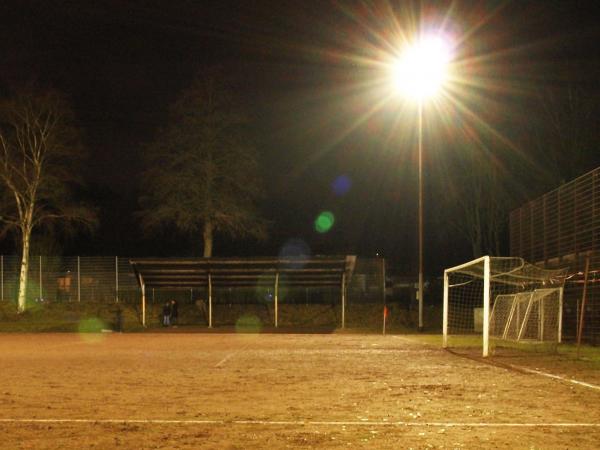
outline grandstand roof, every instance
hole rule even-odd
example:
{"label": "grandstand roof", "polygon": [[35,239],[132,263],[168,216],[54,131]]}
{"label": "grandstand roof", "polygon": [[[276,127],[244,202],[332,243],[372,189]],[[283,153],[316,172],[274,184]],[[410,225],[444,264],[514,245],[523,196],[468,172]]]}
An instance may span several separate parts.
{"label": "grandstand roof", "polygon": [[301,286],[340,286],[344,273],[346,280],[350,279],[355,266],[356,256],[346,255],[344,256],[323,256],[280,258],[276,257],[252,258],[138,258],[130,260],[139,284],[149,288],[176,289],[187,289],[207,286],[210,280],[213,287],[223,287],[273,285],[278,274],[278,284]]}

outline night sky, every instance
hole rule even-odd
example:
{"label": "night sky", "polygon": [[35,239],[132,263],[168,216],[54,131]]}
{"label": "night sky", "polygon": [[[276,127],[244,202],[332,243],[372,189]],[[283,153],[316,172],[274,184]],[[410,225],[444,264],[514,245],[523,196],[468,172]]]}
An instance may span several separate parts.
{"label": "night sky", "polygon": [[[382,102],[382,88],[372,81],[380,77],[375,59],[388,51],[399,30],[408,33],[419,18],[442,27],[458,39],[457,56],[474,62],[465,65],[480,82],[471,88],[481,103],[481,113],[498,132],[499,140],[510,140],[520,158],[529,151],[519,140],[516,122],[527,122],[527,107],[541,83],[579,86],[595,95],[600,74],[598,8],[596,1],[523,2],[265,1],[179,1],[175,0],[49,1],[3,1],[0,6],[0,89],[4,93],[20,81],[32,79],[62,91],[72,103],[90,155],[85,174],[87,198],[99,208],[100,226],[94,235],[71,238],[61,242],[64,254],[139,256],[171,256],[202,255],[201,236],[142,236],[136,217],[142,151],[166,122],[168,107],[201,67],[218,64],[235,76],[237,96],[251,113],[268,193],[261,208],[271,224],[268,242],[215,240],[215,256],[278,255],[288,243],[303,243],[310,254],[357,254],[361,256],[383,255],[402,272],[414,273],[416,257],[416,158],[414,144],[414,115],[395,101]],[[460,181],[460,173],[439,174],[435,169],[443,158],[444,140],[431,131],[425,139],[426,203],[426,272],[470,258],[468,242],[451,234],[440,215],[439,196],[445,183]],[[335,214],[334,228],[322,235],[314,230],[314,221],[321,210]],[[528,186],[515,199],[515,205],[547,190]],[[600,164],[599,151],[591,155],[579,169],[581,174]],[[432,117],[424,129],[433,129],[441,119]],[[11,243],[4,242],[3,251],[11,251]]]}

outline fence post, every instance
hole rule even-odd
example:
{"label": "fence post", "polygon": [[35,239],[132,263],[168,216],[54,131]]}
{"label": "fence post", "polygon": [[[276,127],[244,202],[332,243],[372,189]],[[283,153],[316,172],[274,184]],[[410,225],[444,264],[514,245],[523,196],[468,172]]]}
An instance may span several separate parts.
{"label": "fence post", "polygon": [[4,298],[4,255],[1,255],[0,258],[0,270],[1,290],[1,299],[3,302]]}
{"label": "fence post", "polygon": [[341,328],[344,329],[345,327],[345,316],[346,310],[345,312],[346,304],[346,295],[345,288],[346,280],[346,276],[345,272],[342,273],[341,288]]}
{"label": "fence post", "polygon": [[81,279],[80,260],[80,256],[77,256],[77,272],[78,292],[77,291],[78,298],[78,302],[82,301],[81,300]]}
{"label": "fence post", "polygon": [[383,304],[385,307],[386,303],[386,271],[385,258],[381,258],[382,278],[382,287],[383,291],[382,295],[383,299]]}
{"label": "fence post", "polygon": [[580,353],[580,348],[584,327],[584,323],[586,302],[588,281],[589,269],[590,263],[590,259],[589,254],[586,259],[584,275],[584,280],[582,298],[579,319],[578,327],[577,332],[577,356],[579,359]]}
{"label": "fence post", "polygon": [[279,272],[277,272],[275,278],[274,299],[274,323],[276,329],[278,326],[278,304],[279,282]]}
{"label": "fence post", "polygon": [[119,290],[118,273],[119,275],[118,268],[118,256],[115,256],[115,300],[117,304],[119,301],[119,296],[118,294]]}
{"label": "fence post", "polygon": [[208,274],[208,311],[209,315],[208,320],[208,328],[212,328],[212,279],[210,271]]}

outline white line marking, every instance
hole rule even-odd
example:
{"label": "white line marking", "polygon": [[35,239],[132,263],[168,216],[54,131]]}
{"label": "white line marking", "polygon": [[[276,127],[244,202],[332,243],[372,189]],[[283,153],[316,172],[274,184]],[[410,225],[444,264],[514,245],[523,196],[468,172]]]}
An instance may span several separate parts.
{"label": "white line marking", "polygon": [[600,423],[549,422],[533,423],[496,423],[474,422],[416,422],[394,421],[321,421],[299,420],[283,421],[255,420],[207,420],[185,419],[62,419],[55,418],[39,419],[28,419],[0,418],[0,423],[76,423],[93,424],[169,424],[192,425],[256,425],[279,426],[348,426],[371,427],[375,426],[382,427],[434,427],[457,428],[533,428],[537,427],[550,428],[600,428]]}
{"label": "white line marking", "polygon": [[220,367],[222,365],[235,355],[247,349],[248,345],[246,345],[241,348],[241,349],[234,351],[227,355],[213,367],[217,368]]}
{"label": "white line marking", "polygon": [[232,357],[234,356],[236,352],[232,352],[234,353],[231,353],[226,356],[214,366],[215,368],[219,367],[227,361]]}
{"label": "white line marking", "polygon": [[[506,365],[518,370],[558,380],[597,390],[600,390],[600,386],[593,384],[581,381],[574,379],[565,378],[558,375],[553,374],[534,369],[532,369],[521,366],[509,364]],[[421,343],[407,338],[398,336],[392,336],[398,339],[406,342],[417,343]],[[427,346],[430,344],[425,343],[420,344]]]}
{"label": "white line marking", "polygon": [[565,378],[555,374],[547,373],[542,371],[531,369],[519,366],[511,366],[530,373],[531,373],[563,381],[586,387],[597,390],[600,390],[600,386],[589,383],[584,382],[573,379]]}

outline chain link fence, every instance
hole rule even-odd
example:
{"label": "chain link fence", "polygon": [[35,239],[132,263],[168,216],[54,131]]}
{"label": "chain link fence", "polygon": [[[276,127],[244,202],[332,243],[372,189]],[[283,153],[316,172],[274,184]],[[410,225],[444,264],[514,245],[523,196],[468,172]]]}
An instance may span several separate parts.
{"label": "chain link fence", "polygon": [[[138,301],[140,297],[137,282],[129,263],[129,258],[111,257],[78,257],[32,256],[29,263],[28,282],[26,298],[30,302],[97,302],[101,303],[116,302],[129,302]],[[13,255],[0,255],[0,300],[15,301],[18,295],[20,264],[20,258]]]}
{"label": "chain link fence", "polygon": [[[141,300],[141,292],[128,257],[31,256],[27,289],[27,299],[28,303],[57,304],[128,304],[137,309]],[[341,287],[302,287],[281,285],[279,291],[280,313],[283,324],[312,326],[339,325],[341,314]],[[379,258],[357,258],[355,268],[346,288],[346,326],[369,326],[369,322],[377,322],[380,316],[372,311],[379,311],[384,303],[385,260]],[[269,323],[273,319],[274,287],[257,286],[253,287],[221,287],[213,290],[213,303],[218,324],[234,324],[241,316],[251,314],[259,317],[263,323]],[[193,323],[202,323],[202,314],[195,310],[209,296],[205,289],[148,289],[145,295],[152,318],[158,322],[162,305],[169,300],[176,300],[185,309],[190,309],[188,316]],[[2,255],[0,259],[0,299],[9,302],[16,302],[19,286],[20,257]]]}

